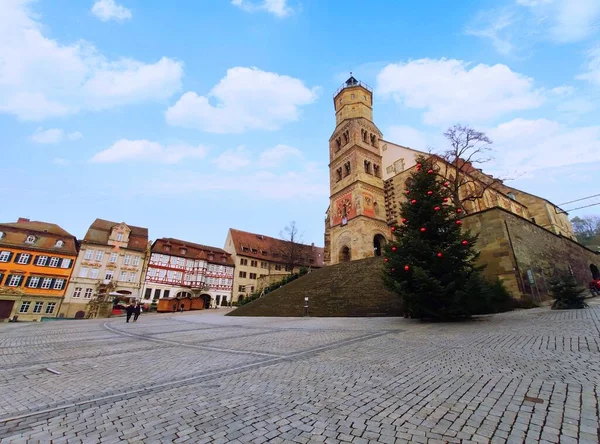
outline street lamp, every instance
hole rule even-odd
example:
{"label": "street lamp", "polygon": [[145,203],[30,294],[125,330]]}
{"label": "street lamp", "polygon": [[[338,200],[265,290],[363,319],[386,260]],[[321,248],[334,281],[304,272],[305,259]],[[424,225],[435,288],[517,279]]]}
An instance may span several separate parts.
{"label": "street lamp", "polygon": [[307,317],[309,316],[309,300],[308,296],[305,296],[304,301],[304,316]]}

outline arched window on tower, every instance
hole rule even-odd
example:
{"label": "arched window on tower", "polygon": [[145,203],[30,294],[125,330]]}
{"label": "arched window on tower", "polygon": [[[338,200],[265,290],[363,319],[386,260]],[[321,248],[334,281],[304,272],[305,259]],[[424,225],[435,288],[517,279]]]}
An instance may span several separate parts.
{"label": "arched window on tower", "polygon": [[373,174],[371,172],[371,162],[367,160],[364,160],[364,167],[365,173],[369,174]]}
{"label": "arched window on tower", "polygon": [[344,164],[344,177],[348,176],[350,174],[351,170],[351,165],[350,161],[349,161]]}
{"label": "arched window on tower", "polygon": [[339,167],[336,171],[337,178],[336,176],[336,178],[338,182],[342,179],[342,167]]}

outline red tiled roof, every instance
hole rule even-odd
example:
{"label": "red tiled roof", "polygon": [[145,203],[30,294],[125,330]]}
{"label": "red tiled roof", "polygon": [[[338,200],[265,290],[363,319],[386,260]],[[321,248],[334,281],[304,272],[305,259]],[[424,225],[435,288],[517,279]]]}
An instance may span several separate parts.
{"label": "red tiled roof", "polygon": [[[234,261],[229,253],[220,248],[207,246],[187,241],[171,238],[161,238],[154,241],[151,250],[152,253],[156,253],[163,254],[191,259],[203,259],[210,263],[234,266]],[[209,259],[209,254],[213,254],[213,259]]]}
{"label": "red tiled roof", "polygon": [[[281,255],[289,250],[290,242],[288,241],[258,234],[246,232],[230,228],[230,232],[236,253],[239,255],[285,264],[285,260]],[[299,263],[300,266],[309,266],[315,268],[320,268],[324,266],[324,249],[313,245],[297,244],[300,248]]]}
{"label": "red tiled roof", "polygon": [[[0,244],[9,247],[18,248],[35,251],[54,252],[67,255],[77,255],[79,247],[76,238],[58,225],[50,223],[38,221],[31,221],[23,219],[16,223],[0,223],[0,230],[3,234],[0,239]],[[36,237],[35,241],[31,244],[25,241],[30,234]],[[62,241],[64,246],[60,247],[57,246],[57,241]]]}
{"label": "red tiled roof", "polygon": [[[108,245],[108,241],[112,228],[120,223],[105,220],[97,218],[92,224],[84,237],[83,242],[104,245]],[[134,226],[123,223],[131,230],[128,245],[126,248],[139,251],[145,251],[148,243],[148,229]]]}

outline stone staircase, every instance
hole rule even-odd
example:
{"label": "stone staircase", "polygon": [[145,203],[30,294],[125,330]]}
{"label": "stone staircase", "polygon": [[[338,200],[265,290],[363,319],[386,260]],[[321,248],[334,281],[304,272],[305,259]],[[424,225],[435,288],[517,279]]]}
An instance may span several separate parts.
{"label": "stone staircase", "polygon": [[402,310],[400,297],[388,291],[383,285],[382,276],[383,258],[377,257],[343,263],[316,270],[250,303],[240,307],[228,314],[228,316],[270,316],[293,317],[304,316],[304,297],[309,296],[309,315],[316,317],[388,316],[402,316]]}

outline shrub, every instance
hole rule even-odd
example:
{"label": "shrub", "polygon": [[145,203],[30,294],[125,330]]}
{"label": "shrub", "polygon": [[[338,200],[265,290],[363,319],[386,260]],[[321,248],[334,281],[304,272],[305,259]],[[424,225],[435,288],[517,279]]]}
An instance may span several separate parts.
{"label": "shrub", "polygon": [[555,300],[551,308],[553,309],[578,309],[585,308],[588,306],[584,301],[584,289],[579,286],[574,276],[568,275],[561,275],[550,280],[550,293]]}

